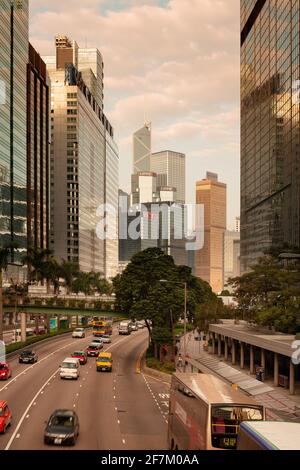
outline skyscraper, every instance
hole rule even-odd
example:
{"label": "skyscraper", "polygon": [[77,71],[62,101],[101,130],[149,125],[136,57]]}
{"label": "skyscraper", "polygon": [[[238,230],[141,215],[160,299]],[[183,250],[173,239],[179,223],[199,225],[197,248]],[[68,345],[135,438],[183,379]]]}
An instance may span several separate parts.
{"label": "skyscraper", "polygon": [[150,171],[151,142],[151,123],[146,123],[143,127],[134,133],[133,138],[133,175],[139,172]]}
{"label": "skyscraper", "polygon": [[226,194],[227,192],[226,185],[218,181],[218,175],[211,173],[207,173],[207,178],[196,183],[196,203],[204,206],[204,247],[195,253],[195,271],[196,275],[210,284],[214,292],[219,293],[223,290],[223,247],[224,233],[226,229]]}
{"label": "skyscraper", "polygon": [[256,262],[263,252],[272,246],[279,246],[285,243],[300,247],[300,230],[299,226],[300,210],[299,137],[299,72],[300,4],[298,0],[285,2],[272,0],[257,1],[241,0],[241,192],[241,269],[244,273]]}
{"label": "skyscraper", "polygon": [[157,173],[158,181],[158,187],[163,187],[167,186],[176,188],[176,194],[175,198],[176,202],[181,203],[185,203],[185,180],[186,176],[185,167],[185,155],[181,153],[172,151],[160,151],[162,152],[153,153],[151,156],[151,171]]}
{"label": "skyscraper", "polygon": [[0,130],[0,246],[12,243],[18,243],[18,250],[12,253],[10,261],[14,263],[20,263],[22,257],[25,253],[27,245],[26,182],[26,162],[27,158],[26,149],[26,129],[27,125],[26,110],[26,71],[28,60],[28,0],[19,1],[1,0],[0,5]]}
{"label": "skyscraper", "polygon": [[[102,110],[102,104],[98,102],[84,81],[81,73],[75,65],[79,67],[78,48],[76,43],[63,36],[59,36],[56,40],[56,69],[53,68],[53,59],[45,58],[52,64],[49,71],[51,79],[51,198],[51,241],[56,255],[67,260],[77,262],[83,271],[103,272],[107,278],[114,276],[118,270],[118,237],[116,220],[106,213],[105,203],[113,206],[117,215],[118,205],[118,150],[113,137],[113,129]],[[105,236],[105,228],[101,226],[101,220],[105,216],[110,223],[109,236]],[[87,75],[88,65],[85,60],[84,69]],[[102,81],[102,74],[98,80]]]}
{"label": "skyscraper", "polygon": [[29,45],[29,60],[27,68],[27,244],[29,248],[40,249],[45,249],[49,248],[49,222],[50,210],[49,191],[50,187],[49,162],[50,145],[49,138],[50,101],[49,82],[47,78],[46,65],[30,43]]}
{"label": "skyscraper", "polygon": [[228,288],[226,285],[229,278],[233,278],[240,275],[240,233],[236,231],[232,231],[226,230],[224,234],[224,281],[223,283],[226,289]]}

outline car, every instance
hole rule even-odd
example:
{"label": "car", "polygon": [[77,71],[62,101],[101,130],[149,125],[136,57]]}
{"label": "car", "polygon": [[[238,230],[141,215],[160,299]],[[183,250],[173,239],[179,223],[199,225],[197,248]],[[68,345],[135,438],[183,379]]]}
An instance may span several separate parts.
{"label": "car", "polygon": [[72,336],[72,338],[85,338],[85,332],[84,328],[77,328],[73,331]]}
{"label": "car", "polygon": [[49,445],[75,445],[79,435],[79,420],[77,415],[75,411],[71,410],[57,410],[52,413],[49,419],[46,423],[46,427],[44,433],[44,444]]}
{"label": "car", "polygon": [[110,343],[112,342],[111,337],[110,335],[106,334],[105,334],[101,336],[102,342],[106,344]]}
{"label": "car", "polygon": [[6,401],[2,400],[0,400],[0,433],[5,434],[5,433],[7,429],[11,424],[12,418],[12,414],[10,410]]}
{"label": "car", "polygon": [[71,356],[72,358],[76,358],[79,359],[80,365],[85,365],[87,362],[87,355],[86,351],[75,351]]}
{"label": "car", "polygon": [[103,348],[103,344],[102,343],[100,344],[90,344],[87,348],[87,356],[96,357],[98,356],[99,352],[99,350]]}
{"label": "car", "polygon": [[113,361],[112,358],[112,354],[108,352],[101,352],[98,356],[96,362],[96,370],[99,371],[107,371],[112,372],[112,365]]}
{"label": "car", "polygon": [[131,327],[132,332],[133,331],[137,331],[138,329],[138,325],[136,324],[132,324]]}
{"label": "car", "polygon": [[0,380],[7,380],[12,376],[12,372],[10,367],[8,363],[0,363]]}
{"label": "car", "polygon": [[31,363],[33,364],[37,362],[38,360],[38,356],[34,351],[30,350],[26,350],[22,352],[21,353],[19,357],[19,363]]}
{"label": "car", "polygon": [[145,326],[145,324],[141,322],[138,322],[137,325],[138,329],[143,329]]}
{"label": "car", "polygon": [[103,340],[102,338],[100,339],[93,339],[90,344],[91,345],[99,345],[101,350],[103,347]]}
{"label": "car", "polygon": [[66,379],[64,378],[73,379],[78,379],[80,375],[80,363],[79,359],[70,357],[67,357],[62,363],[60,367],[60,375],[61,379]]}

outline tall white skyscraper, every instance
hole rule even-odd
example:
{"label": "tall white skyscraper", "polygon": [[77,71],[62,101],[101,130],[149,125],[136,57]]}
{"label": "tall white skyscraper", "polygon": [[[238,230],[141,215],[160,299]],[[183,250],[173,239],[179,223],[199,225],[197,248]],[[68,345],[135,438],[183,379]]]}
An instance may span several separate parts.
{"label": "tall white skyscraper", "polygon": [[[45,58],[51,65],[49,72],[51,80],[51,233],[51,244],[56,256],[78,263],[82,271],[103,272],[106,278],[112,277],[118,273],[118,246],[117,223],[111,219],[107,220],[109,224],[109,237],[99,236],[99,223],[105,215],[104,204],[109,204],[118,210],[118,171],[119,163],[117,146],[114,140],[113,129],[102,110],[102,101],[97,99],[97,89],[102,91],[102,72],[99,77],[99,84],[93,82],[96,76],[92,70],[101,53],[93,55],[89,69],[87,56],[85,59],[83,75],[75,65],[83,62],[78,55],[80,50],[76,43],[63,36],[56,38],[56,65],[54,69],[52,58]],[[95,97],[83,79],[84,73],[87,78],[92,77],[90,84],[95,92]]]}
{"label": "tall white skyscraper", "polygon": [[141,172],[150,171],[151,144],[151,123],[146,123],[143,127],[134,133],[133,138],[133,174]]}

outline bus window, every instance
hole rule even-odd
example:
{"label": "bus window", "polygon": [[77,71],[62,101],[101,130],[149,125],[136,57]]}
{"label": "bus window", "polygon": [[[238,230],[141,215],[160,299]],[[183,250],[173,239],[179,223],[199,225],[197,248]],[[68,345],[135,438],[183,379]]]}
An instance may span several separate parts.
{"label": "bus window", "polygon": [[242,421],[249,421],[254,420],[256,421],[263,420],[263,412],[262,408],[238,406],[221,406],[212,406],[211,413],[212,446],[216,448],[227,449],[235,449],[237,444],[237,437],[239,426]]}

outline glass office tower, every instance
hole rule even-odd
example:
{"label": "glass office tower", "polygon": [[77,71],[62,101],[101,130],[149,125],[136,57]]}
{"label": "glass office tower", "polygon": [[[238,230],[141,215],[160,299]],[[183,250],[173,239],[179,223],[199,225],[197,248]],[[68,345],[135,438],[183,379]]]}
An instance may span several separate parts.
{"label": "glass office tower", "polygon": [[18,263],[26,249],[27,228],[26,199],[26,127],[27,123],[26,116],[26,71],[28,59],[28,0],[0,0],[0,129],[0,246],[13,242],[17,243],[19,248],[11,256],[11,263]]}
{"label": "glass office tower", "polygon": [[241,271],[246,272],[270,246],[280,246],[285,243],[295,246],[300,245],[299,222],[299,95],[297,89],[300,77],[299,68],[299,16],[300,4],[299,0],[241,0],[241,7]]}

